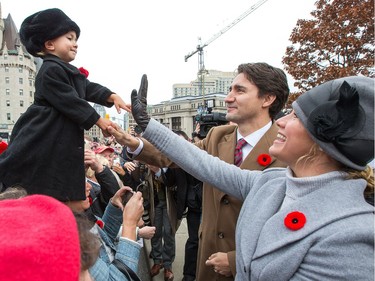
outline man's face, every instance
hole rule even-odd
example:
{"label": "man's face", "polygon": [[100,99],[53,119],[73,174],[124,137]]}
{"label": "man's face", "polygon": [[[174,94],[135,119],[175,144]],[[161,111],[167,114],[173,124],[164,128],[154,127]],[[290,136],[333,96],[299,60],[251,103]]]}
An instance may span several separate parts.
{"label": "man's face", "polygon": [[114,152],[110,151],[112,150],[106,149],[108,150],[104,150],[101,154],[100,152],[100,155],[107,159],[109,163],[109,167],[112,167],[113,164]]}
{"label": "man's face", "polygon": [[239,125],[246,123],[252,120],[257,117],[263,109],[264,99],[258,97],[258,88],[254,84],[249,81],[243,73],[239,73],[234,79],[229,90],[229,92],[225,100],[227,108],[227,112],[226,119]]}

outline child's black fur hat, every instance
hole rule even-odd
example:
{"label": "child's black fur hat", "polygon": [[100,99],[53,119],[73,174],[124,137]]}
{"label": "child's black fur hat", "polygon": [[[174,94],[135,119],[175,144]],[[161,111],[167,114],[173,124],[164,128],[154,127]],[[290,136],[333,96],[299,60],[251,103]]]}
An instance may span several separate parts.
{"label": "child's black fur hat", "polygon": [[52,8],[35,13],[26,18],[23,22],[20,29],[20,38],[22,43],[30,54],[36,57],[42,56],[38,53],[42,51],[46,41],[54,39],[58,37],[71,31],[75,31],[78,39],[80,33],[80,29],[77,24],[73,21],[61,10],[56,8]]}

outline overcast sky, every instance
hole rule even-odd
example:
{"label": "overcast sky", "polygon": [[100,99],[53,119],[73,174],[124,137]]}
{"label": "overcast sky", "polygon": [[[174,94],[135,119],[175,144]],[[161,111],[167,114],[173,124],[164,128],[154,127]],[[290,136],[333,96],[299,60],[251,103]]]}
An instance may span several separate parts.
{"label": "overcast sky", "polygon": [[[130,93],[133,88],[138,88],[142,74],[147,73],[149,80],[149,103],[154,104],[172,98],[172,85],[176,83],[188,83],[196,78],[198,67],[198,54],[193,55],[185,63],[184,56],[195,50],[198,43],[198,37],[202,37],[202,43],[206,42],[217,33],[236,19],[258,1],[254,0],[191,0],[187,1],[171,0],[152,0],[130,1],[108,0],[104,1],[94,0],[87,1],[81,0],[0,0],[3,19],[10,13],[18,29],[25,18],[35,12],[49,8],[60,8],[81,27],[77,58],[71,63],[78,67],[84,67],[90,72],[89,79],[105,86],[122,96],[124,100],[130,102]],[[205,48],[204,59],[206,69],[213,69],[221,71],[234,71],[240,63],[253,62],[265,62],[283,69],[281,61],[289,42],[289,37],[298,19],[307,19],[315,8],[314,4],[316,0],[269,0]],[[293,81],[289,75],[289,84],[292,89]]]}

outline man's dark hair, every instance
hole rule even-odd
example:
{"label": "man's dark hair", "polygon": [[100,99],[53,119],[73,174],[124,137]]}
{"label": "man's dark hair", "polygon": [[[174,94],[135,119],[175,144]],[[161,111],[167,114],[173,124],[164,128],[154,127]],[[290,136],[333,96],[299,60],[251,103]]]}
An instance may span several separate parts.
{"label": "man's dark hair", "polygon": [[85,213],[73,212],[76,220],[79,234],[80,245],[81,259],[81,271],[87,270],[94,265],[99,256],[100,246],[100,242],[97,236],[90,231],[93,224],[89,220]]}
{"label": "man's dark hair", "polygon": [[272,66],[266,63],[246,63],[238,66],[237,70],[238,74],[242,73],[246,76],[249,81],[253,83],[258,87],[259,91],[258,96],[261,97],[267,94],[270,94],[276,96],[275,100],[272,104],[269,109],[269,114],[272,119],[276,118],[275,117],[285,105],[288,98],[289,93],[289,89],[286,75],[284,71],[278,68]]}

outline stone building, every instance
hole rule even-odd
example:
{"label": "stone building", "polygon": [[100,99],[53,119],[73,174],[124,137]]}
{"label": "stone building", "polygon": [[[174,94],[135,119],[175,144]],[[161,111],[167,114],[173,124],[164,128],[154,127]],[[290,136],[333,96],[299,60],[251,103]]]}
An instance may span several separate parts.
{"label": "stone building", "polygon": [[0,134],[3,138],[8,139],[9,135],[12,130],[15,123],[18,119],[32,103],[34,99],[35,79],[38,63],[25,49],[23,45],[21,44],[16,26],[10,14],[6,18],[2,19],[1,8],[0,6]]}

